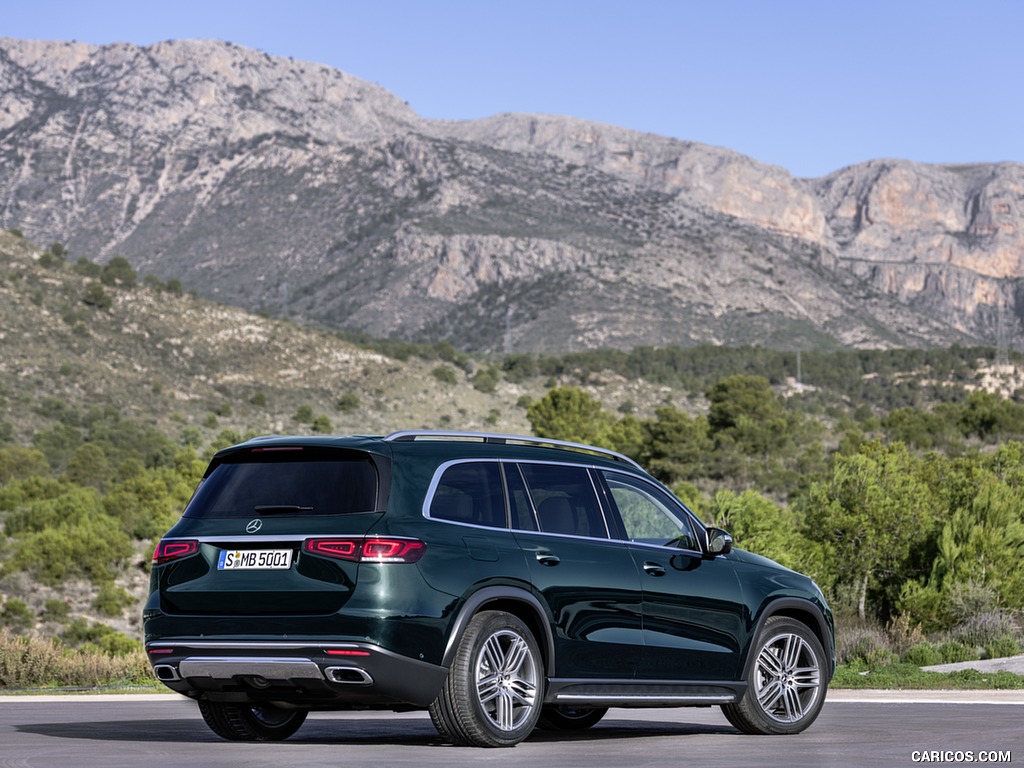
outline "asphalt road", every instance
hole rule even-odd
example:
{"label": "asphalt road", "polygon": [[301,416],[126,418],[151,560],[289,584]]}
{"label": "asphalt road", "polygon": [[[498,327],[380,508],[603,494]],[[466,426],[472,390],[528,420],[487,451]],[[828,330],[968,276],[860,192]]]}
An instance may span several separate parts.
{"label": "asphalt road", "polygon": [[621,767],[713,765],[797,768],[804,766],[894,766],[919,764],[924,751],[930,762],[992,762],[1010,755],[1011,763],[1024,764],[1024,696],[988,692],[966,696],[933,694],[930,702],[903,701],[906,696],[859,694],[836,692],[810,730],[792,737],[743,737],[729,725],[718,709],[612,710],[600,724],[581,734],[538,732],[513,750],[458,748],[442,743],[425,714],[359,713],[314,713],[292,739],[279,743],[228,743],[209,732],[192,702],[172,696],[84,697],[74,700],[0,696],[0,766],[75,768],[134,766],[246,766],[445,766],[479,765]]}

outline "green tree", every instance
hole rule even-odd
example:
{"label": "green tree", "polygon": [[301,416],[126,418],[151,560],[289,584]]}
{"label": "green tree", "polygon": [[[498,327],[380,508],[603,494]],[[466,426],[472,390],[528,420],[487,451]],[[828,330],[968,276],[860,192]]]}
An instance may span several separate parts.
{"label": "green tree", "polygon": [[928,540],[937,518],[937,500],[918,474],[920,462],[909,454],[903,443],[886,446],[873,442],[864,444],[858,454],[836,457],[831,480],[813,484],[806,498],[807,535],[823,544],[837,585],[844,586],[855,595],[858,615],[866,617],[869,592],[878,595],[877,612],[880,616],[889,615],[895,606],[903,583],[915,575],[911,570],[920,548]]}
{"label": "green tree", "polygon": [[102,267],[98,264],[90,260],[83,256],[76,261],[73,268],[75,272],[81,275],[92,278],[98,278],[102,273]]}
{"label": "green tree", "polygon": [[477,369],[472,378],[472,384],[475,389],[486,394],[493,393],[496,389],[499,379],[499,374],[498,369],[493,366]]}
{"label": "green tree", "polygon": [[77,447],[69,459],[65,472],[65,479],[77,484],[102,489],[112,475],[113,471],[105,453],[100,447],[93,443],[85,443]]}
{"label": "green tree", "polygon": [[527,417],[536,436],[577,442],[615,449],[612,434],[615,418],[603,410],[600,403],[583,390],[575,387],[565,386],[549,390],[544,397],[530,405],[527,411]]}
{"label": "green tree", "polygon": [[805,537],[802,532],[802,524],[795,512],[779,506],[755,491],[748,490],[738,494],[730,490],[721,490],[716,493],[708,511],[714,525],[729,531],[740,548],[769,558],[787,567],[815,576],[821,582],[825,576],[823,564],[824,560],[820,544]]}
{"label": "green tree", "polygon": [[136,285],[137,275],[134,269],[131,265],[124,257],[116,256],[109,261],[102,269],[100,279],[103,284],[109,286],[118,286],[131,287]]}
{"label": "green tree", "polygon": [[707,420],[702,416],[692,417],[673,406],[662,406],[655,411],[655,419],[643,422],[644,439],[640,457],[641,461],[656,477],[669,484],[703,475],[706,457],[713,445],[709,437]]}
{"label": "green tree", "polygon": [[762,376],[734,375],[721,380],[710,388],[706,394],[709,402],[708,425],[710,435],[718,446],[733,444],[743,453],[750,455],[763,456],[777,450],[791,439],[787,417],[768,380]]}
{"label": "green tree", "polygon": [[112,305],[113,301],[103,288],[99,283],[90,283],[82,297],[82,302],[87,305],[102,310],[109,309]]}
{"label": "green tree", "polygon": [[24,479],[38,475],[49,475],[49,467],[45,454],[38,450],[11,445],[0,447],[0,486],[5,486],[13,480]]}
{"label": "green tree", "polygon": [[931,570],[926,579],[918,579],[905,585],[900,598],[901,606],[930,629],[947,629],[958,617],[949,611],[953,603],[950,598],[953,592],[967,584],[979,585],[991,589],[1002,606],[1013,609],[1024,608],[1024,572],[1020,567],[1024,547],[1024,489],[1011,487],[989,474],[982,482],[975,495],[953,511],[943,526],[937,542],[937,551]]}

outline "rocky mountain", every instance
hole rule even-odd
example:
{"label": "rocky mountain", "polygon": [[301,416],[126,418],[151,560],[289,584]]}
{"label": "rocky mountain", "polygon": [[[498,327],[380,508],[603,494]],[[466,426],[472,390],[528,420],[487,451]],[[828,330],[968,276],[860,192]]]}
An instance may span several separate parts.
{"label": "rocky mountain", "polygon": [[141,272],[179,280],[197,293],[271,315],[406,339],[446,339],[470,351],[542,351],[709,342],[787,347],[929,345],[1013,339],[1024,314],[1024,164],[936,167],[884,160],[847,168],[821,179],[802,179],[729,150],[560,117],[513,115],[463,122],[426,121],[382,88],[324,66],[279,58],[219,41],[102,46],[0,39],[0,226],[17,228],[34,241],[63,243],[72,255],[103,261],[122,254]]}

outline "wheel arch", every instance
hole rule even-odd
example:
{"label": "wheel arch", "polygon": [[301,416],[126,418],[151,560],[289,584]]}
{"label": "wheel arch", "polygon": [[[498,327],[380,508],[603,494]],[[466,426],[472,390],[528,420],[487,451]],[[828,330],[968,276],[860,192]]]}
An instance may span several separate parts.
{"label": "wheel arch", "polygon": [[817,638],[825,651],[826,660],[829,665],[827,673],[830,680],[835,670],[834,643],[834,631],[831,623],[820,608],[813,602],[800,598],[778,598],[768,603],[761,612],[751,635],[743,671],[743,679],[748,679],[755,658],[752,652],[754,641],[759,637],[765,623],[770,617],[781,616],[791,618],[805,625]]}
{"label": "wheel arch", "polygon": [[459,641],[472,617],[483,610],[500,610],[514,615],[524,622],[534,635],[541,649],[546,677],[550,675],[553,669],[554,657],[554,639],[544,607],[534,595],[524,589],[514,587],[494,586],[483,588],[471,594],[462,605],[452,626],[441,663],[449,668],[457,650]]}

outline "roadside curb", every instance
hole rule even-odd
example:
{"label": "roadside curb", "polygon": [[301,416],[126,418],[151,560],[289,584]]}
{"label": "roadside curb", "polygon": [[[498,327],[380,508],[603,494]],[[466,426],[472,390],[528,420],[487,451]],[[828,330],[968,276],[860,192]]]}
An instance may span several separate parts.
{"label": "roadside curb", "polygon": [[937,703],[960,704],[1001,704],[1024,705],[1024,690],[888,690],[866,689],[829,689],[826,699],[826,704],[831,702],[854,703]]}
{"label": "roadside curb", "polygon": [[29,703],[78,702],[106,702],[131,701],[146,702],[175,701],[192,702],[186,697],[171,693],[139,694],[126,693],[122,694],[92,694],[88,693],[72,694],[29,694],[21,695],[14,693],[0,694],[0,706],[6,704]]}

